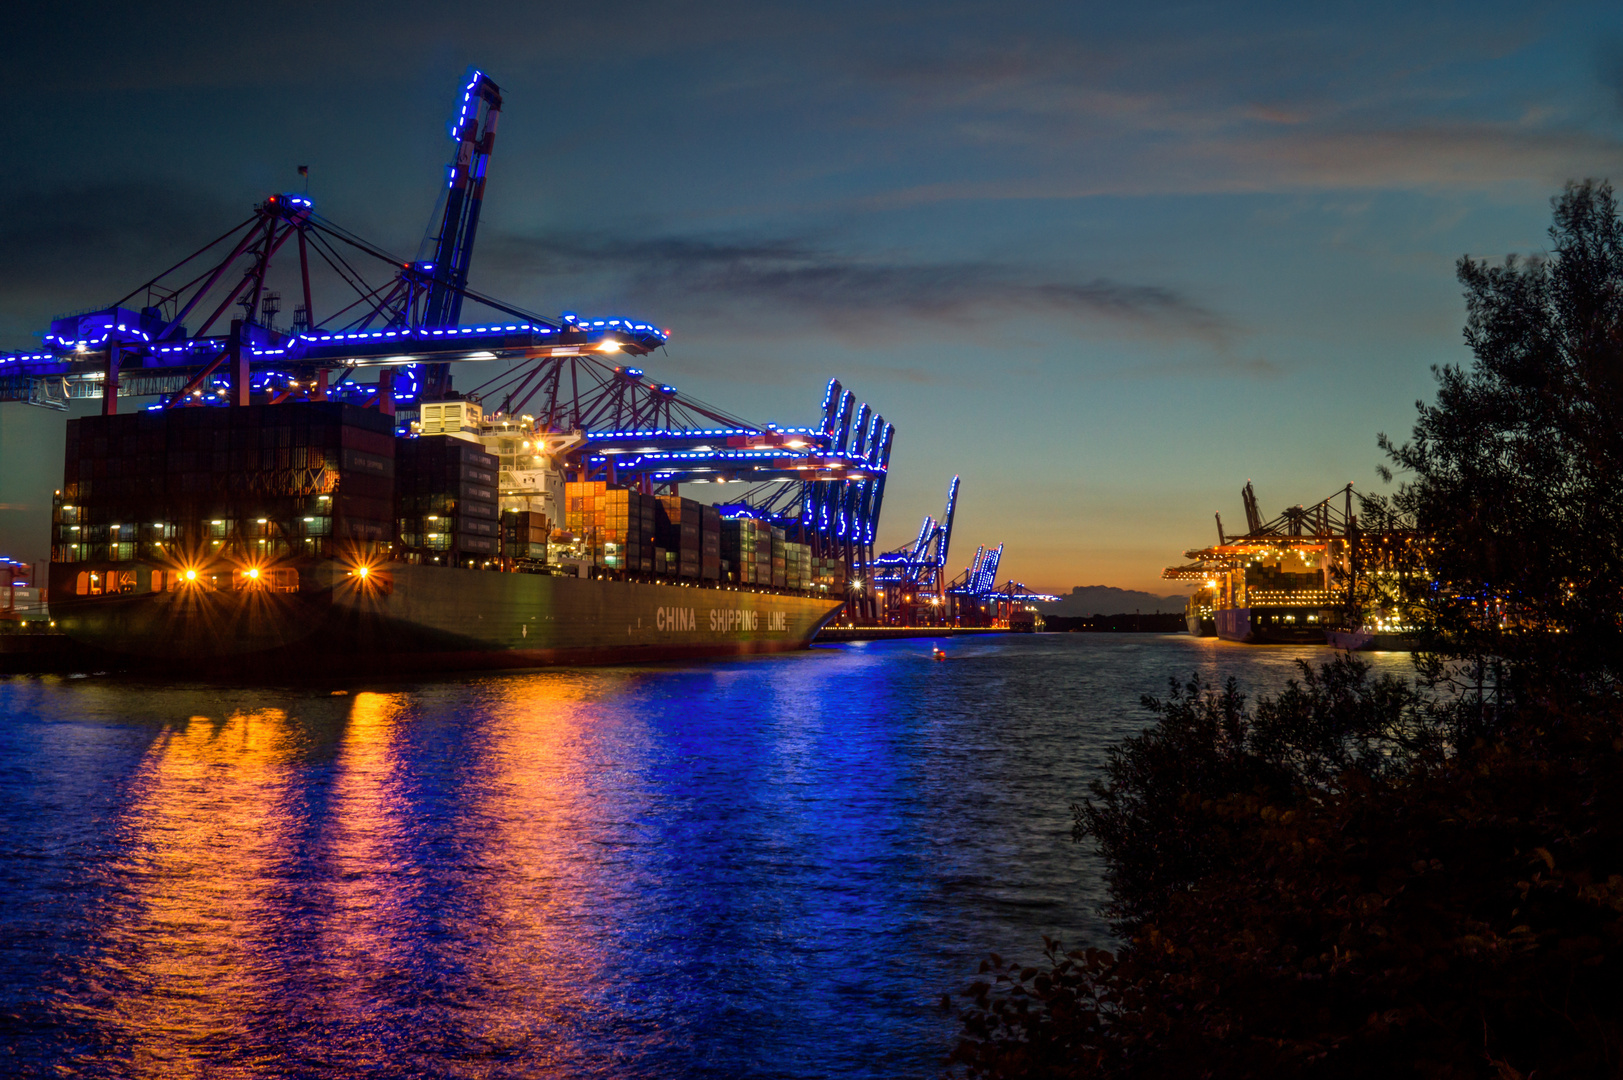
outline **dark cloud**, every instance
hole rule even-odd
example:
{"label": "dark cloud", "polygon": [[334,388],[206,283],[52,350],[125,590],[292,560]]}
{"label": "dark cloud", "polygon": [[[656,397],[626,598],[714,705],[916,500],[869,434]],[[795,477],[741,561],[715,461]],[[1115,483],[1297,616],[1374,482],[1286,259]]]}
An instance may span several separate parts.
{"label": "dark cloud", "polygon": [[154,182],[122,182],[0,193],[0,331],[16,345],[18,334],[38,334],[53,315],[109,304],[245,217],[241,207],[231,207],[196,192]]}
{"label": "dark cloud", "polygon": [[[952,148],[963,162],[984,164],[867,194],[861,205],[878,211],[932,202],[1086,198],[1104,195],[1244,193],[1354,188],[1421,189],[1451,192],[1520,183],[1545,187],[1573,176],[1612,172],[1623,166],[1614,130],[1594,124],[1590,109],[1566,107],[1546,89],[1499,90],[1515,56],[1550,32],[1552,20],[1521,12],[1470,21],[1424,9],[1385,12],[1379,24],[1352,10],[1301,11],[1239,28],[1227,10],[1214,9],[1172,22],[1129,20],[1130,28],[1081,36],[1063,29],[1041,37],[1015,27],[980,35],[927,34],[898,52],[882,41],[839,58],[850,77],[879,89],[887,107],[870,112],[869,126],[912,132],[921,154]],[[1623,49],[1601,48],[1598,81],[1623,103]]]}
{"label": "dark cloud", "polygon": [[825,323],[919,321],[946,322],[955,327],[990,326],[1031,315],[1093,323],[1148,336],[1227,342],[1236,332],[1230,321],[1172,287],[1091,277],[1045,274],[1041,269],[991,261],[915,262],[847,254],[801,239],[769,238],[722,239],[685,237],[632,238],[615,235],[577,233],[492,237],[480,252],[478,273],[513,280],[596,280],[606,294],[636,297],[641,304],[679,303],[737,314],[748,311],[807,317]]}
{"label": "dark cloud", "polygon": [[1597,50],[1596,72],[1599,83],[1609,99],[1608,104],[1614,116],[1623,116],[1623,38],[1613,37]]}
{"label": "dark cloud", "polygon": [[[147,6],[98,2],[76,5],[70,14],[45,5],[19,7],[8,20],[8,33],[0,44],[0,85],[43,86],[74,92],[107,90],[132,91],[241,87],[271,88],[336,78],[399,85],[418,65],[449,63],[456,70],[469,61],[509,73],[536,66],[539,57],[550,69],[602,71],[606,49],[617,62],[640,61],[685,50],[802,37],[828,25],[821,8],[778,7],[729,2],[698,5],[657,3],[651,0],[585,6],[552,0],[491,0],[473,16],[460,7],[427,0],[397,0],[383,18],[373,5],[293,0],[278,6],[273,19],[257,6],[190,0],[154,10]],[[93,56],[98,62],[64,64],[63,58]]]}

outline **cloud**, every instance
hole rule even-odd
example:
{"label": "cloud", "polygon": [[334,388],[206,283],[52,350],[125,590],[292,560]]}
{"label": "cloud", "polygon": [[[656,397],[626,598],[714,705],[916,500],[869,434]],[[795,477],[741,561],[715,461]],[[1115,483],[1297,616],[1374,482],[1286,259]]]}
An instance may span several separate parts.
{"label": "cloud", "polygon": [[1526,187],[1542,192],[1579,176],[1623,176],[1623,146],[1610,136],[1578,130],[1530,131],[1510,125],[1459,125],[1455,126],[1296,130],[1285,134],[1246,132],[1135,151],[1112,160],[1108,168],[1082,162],[1075,170],[1051,169],[1040,175],[1013,178],[951,179],[891,188],[855,200],[864,209],[878,212],[948,202],[1059,200],[1110,197],[1334,191],[1412,190],[1439,193]]}
{"label": "cloud", "polygon": [[939,323],[959,330],[994,327],[1024,317],[1038,316],[1151,337],[1226,343],[1238,332],[1229,319],[1170,286],[1121,281],[1101,276],[1065,276],[1036,268],[992,261],[909,261],[840,252],[799,238],[630,237],[606,234],[573,233],[492,237],[479,258],[480,273],[519,279],[597,280],[606,292],[637,297],[640,303],[678,303],[736,316],[749,313],[816,320],[822,324]]}
{"label": "cloud", "polygon": [[242,219],[241,207],[231,207],[196,192],[154,182],[112,182],[0,193],[0,327],[9,337],[40,332],[49,318],[66,310],[80,310],[111,302]]}
{"label": "cloud", "polygon": [[[847,75],[874,88],[884,104],[867,112],[865,125],[908,134],[914,161],[952,153],[959,167],[869,192],[857,201],[872,211],[944,202],[1356,189],[1479,190],[1510,185],[1546,188],[1572,177],[1623,172],[1623,146],[1590,104],[1552,84],[1532,56],[1556,30],[1550,19],[1511,14],[1469,21],[1421,10],[1370,18],[1331,11],[1275,19],[1256,12],[1205,16],[1195,11],[1172,27],[1140,19],[1086,38],[1060,31],[1042,38],[1023,30],[997,29],[982,36],[927,35],[901,56],[872,49],[842,58]],[[1596,54],[1597,82],[1610,114],[1623,98],[1623,53],[1613,44]]]}

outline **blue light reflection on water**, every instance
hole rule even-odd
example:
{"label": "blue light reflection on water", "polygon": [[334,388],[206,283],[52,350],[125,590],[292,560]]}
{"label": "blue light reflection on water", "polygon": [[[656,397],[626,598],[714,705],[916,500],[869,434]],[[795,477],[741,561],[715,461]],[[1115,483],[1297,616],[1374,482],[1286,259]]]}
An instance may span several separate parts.
{"label": "blue light reflection on water", "polygon": [[[1069,839],[1069,803],[1084,794],[1109,745],[1146,722],[1137,698],[1192,670],[1237,676],[1253,690],[1279,687],[1301,650],[1240,648],[1180,636],[1046,635],[954,639],[939,663],[923,641],[823,646],[799,655],[690,666],[575,670],[350,689],[227,689],[103,679],[14,679],[0,682],[0,889],[0,1072],[128,1077],[309,1075],[778,1077],[934,1075],[956,1028],[939,997],[961,989],[986,951],[1034,958],[1045,933],[1075,944],[1105,941],[1095,862]],[[1386,654],[1377,665],[1403,674],[1408,658]]]}

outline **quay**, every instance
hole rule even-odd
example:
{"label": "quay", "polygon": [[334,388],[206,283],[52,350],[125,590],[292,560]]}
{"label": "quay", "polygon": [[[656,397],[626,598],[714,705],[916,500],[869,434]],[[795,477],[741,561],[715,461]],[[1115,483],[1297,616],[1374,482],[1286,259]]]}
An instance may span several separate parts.
{"label": "quay", "polygon": [[1000,627],[949,627],[849,626],[825,626],[814,637],[813,642],[836,642],[922,638],[947,638],[963,636],[1010,633],[1008,629]]}

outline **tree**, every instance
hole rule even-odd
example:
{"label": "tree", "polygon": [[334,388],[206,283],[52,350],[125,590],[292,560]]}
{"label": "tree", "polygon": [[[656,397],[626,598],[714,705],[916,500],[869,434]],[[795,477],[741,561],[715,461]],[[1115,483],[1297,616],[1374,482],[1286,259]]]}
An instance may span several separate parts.
{"label": "tree", "polygon": [[[993,956],[971,988],[955,1063],[976,1077],[1417,1076],[1497,1078],[1623,1074],[1623,226],[1609,185],[1584,182],[1557,197],[1548,257],[1459,263],[1473,365],[1438,369],[1437,401],[1423,404],[1410,441],[1379,440],[1404,480],[1394,495],[1366,501],[1366,526],[1404,522],[1425,539],[1393,549],[1424,572],[1400,577],[1422,622],[1431,688],[1423,694],[1346,656],[1302,673],[1281,695],[1250,707],[1233,681],[1219,690],[1196,681],[1144,702],[1159,722],[1112,750],[1105,777],[1076,811],[1078,839],[1093,839],[1104,861],[1120,949],[1067,951],[1050,942],[1045,963],[1025,968]],[[1437,677],[1462,659],[1494,693],[1450,697]]]}
{"label": "tree", "polygon": [[1318,669],[1299,661],[1299,674],[1276,699],[1262,698],[1252,711],[1234,679],[1218,690],[1204,684],[1197,674],[1185,687],[1172,680],[1167,698],[1144,697],[1141,704],[1159,719],[1154,726],[1110,749],[1105,779],[1091,784],[1092,799],[1073,807],[1075,840],[1093,839],[1105,860],[1110,899],[1105,909],[1120,934],[1131,935],[1176,895],[1231,858],[1244,826],[1222,810],[1223,800],[1240,795],[1285,808],[1320,799],[1356,777],[1359,784],[1379,783],[1423,754],[1439,752],[1452,736],[1448,711],[1428,708],[1406,683],[1388,674],[1371,680],[1367,663],[1349,655],[1337,657]]}
{"label": "tree", "polygon": [[1457,265],[1467,304],[1465,339],[1474,356],[1473,366],[1434,369],[1439,385],[1435,403],[1416,402],[1419,416],[1410,439],[1399,445],[1382,434],[1380,444],[1404,479],[1395,496],[1366,503],[1366,517],[1377,525],[1383,515],[1405,515],[1433,542],[1425,554],[1430,585],[1409,597],[1421,617],[1425,647],[1439,658],[1500,665],[1504,690],[1534,697],[1615,694],[1623,682],[1623,307],[1623,226],[1610,184],[1584,181],[1553,200],[1552,251],[1544,257],[1506,259],[1500,266],[1463,257]]}
{"label": "tree", "polygon": [[[1549,727],[1516,724],[1462,756],[1421,755],[1381,779],[1354,769],[1330,789],[1298,788],[1282,801],[1242,789],[1202,800],[1192,817],[1221,842],[1219,854],[1137,914],[1126,947],[1069,951],[1050,941],[1044,963],[1027,967],[992,957],[970,988],[955,1063],[969,1077],[1010,1078],[1450,1077],[1496,1079],[1615,1076],[1623,1069],[1623,729],[1618,716],[1577,713]],[[1135,785],[1138,806],[1176,795],[1158,780],[1118,773],[1111,779]],[[1233,756],[1216,742],[1206,750]]]}

